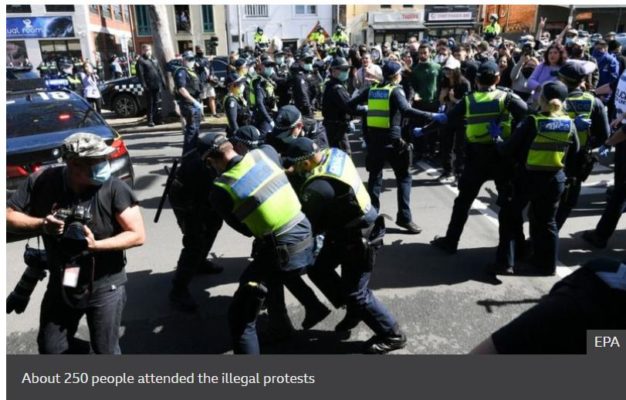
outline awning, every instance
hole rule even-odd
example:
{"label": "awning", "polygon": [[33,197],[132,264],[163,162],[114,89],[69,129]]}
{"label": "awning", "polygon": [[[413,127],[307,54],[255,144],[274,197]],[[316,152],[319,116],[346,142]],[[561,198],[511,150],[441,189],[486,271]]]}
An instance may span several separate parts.
{"label": "awning", "polygon": [[427,28],[421,23],[416,23],[408,24],[404,23],[399,23],[377,23],[371,25],[374,30],[423,30]]}

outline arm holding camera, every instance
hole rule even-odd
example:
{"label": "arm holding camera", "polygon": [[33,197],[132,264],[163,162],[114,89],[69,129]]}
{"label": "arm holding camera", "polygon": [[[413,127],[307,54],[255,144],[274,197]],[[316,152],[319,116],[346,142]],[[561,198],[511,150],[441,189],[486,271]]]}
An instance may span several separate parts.
{"label": "arm holding camera", "polygon": [[92,231],[84,224],[84,230],[87,241],[87,247],[90,252],[97,252],[123,250],[142,245],[145,240],[145,233],[143,221],[138,204],[127,208],[120,213],[115,215],[116,220],[122,228],[122,232],[114,236],[100,240],[96,240]]}
{"label": "arm holding camera", "polygon": [[55,218],[52,214],[42,218],[34,217],[10,207],[7,207],[6,211],[7,227],[11,232],[30,232],[37,231],[49,235],[59,235],[63,233],[64,225],[64,221]]}

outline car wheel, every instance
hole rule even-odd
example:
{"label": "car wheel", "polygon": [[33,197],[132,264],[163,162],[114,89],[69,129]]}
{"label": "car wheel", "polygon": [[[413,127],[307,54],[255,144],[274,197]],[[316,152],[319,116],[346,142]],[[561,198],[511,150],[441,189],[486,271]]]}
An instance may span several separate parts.
{"label": "car wheel", "polygon": [[114,112],[120,117],[126,118],[131,117],[138,116],[139,111],[139,107],[136,100],[132,95],[128,94],[118,94],[114,99],[112,103],[112,107]]}

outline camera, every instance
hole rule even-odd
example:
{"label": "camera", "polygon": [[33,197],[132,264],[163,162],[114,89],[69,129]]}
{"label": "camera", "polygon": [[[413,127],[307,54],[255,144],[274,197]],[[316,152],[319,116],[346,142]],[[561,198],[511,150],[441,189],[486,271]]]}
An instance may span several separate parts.
{"label": "camera", "polygon": [[14,311],[19,315],[26,309],[33,291],[39,281],[43,280],[46,276],[47,262],[47,256],[45,250],[36,249],[26,245],[24,253],[24,261],[27,267],[14,289],[7,298],[7,315]]}
{"label": "camera", "polygon": [[91,221],[92,217],[89,210],[80,205],[78,205],[70,209],[59,209],[54,213],[54,217],[64,221],[65,223],[64,231],[60,240],[60,245],[63,253],[69,258],[75,257],[84,252],[87,248],[87,240],[84,233],[84,226],[88,224]]}

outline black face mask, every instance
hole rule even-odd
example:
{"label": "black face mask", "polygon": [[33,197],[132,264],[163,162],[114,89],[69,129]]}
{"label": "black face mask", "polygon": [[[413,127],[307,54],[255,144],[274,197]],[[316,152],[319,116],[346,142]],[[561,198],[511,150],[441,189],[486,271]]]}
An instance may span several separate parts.
{"label": "black face mask", "polygon": [[521,71],[522,75],[527,79],[531,76],[535,68],[533,67],[523,67]]}
{"label": "black face mask", "polygon": [[577,47],[571,49],[570,53],[572,57],[577,57],[577,58],[582,56],[583,52],[582,48]]}
{"label": "black face mask", "polygon": [[198,52],[197,51],[196,56],[201,58],[205,55],[201,52]]}

